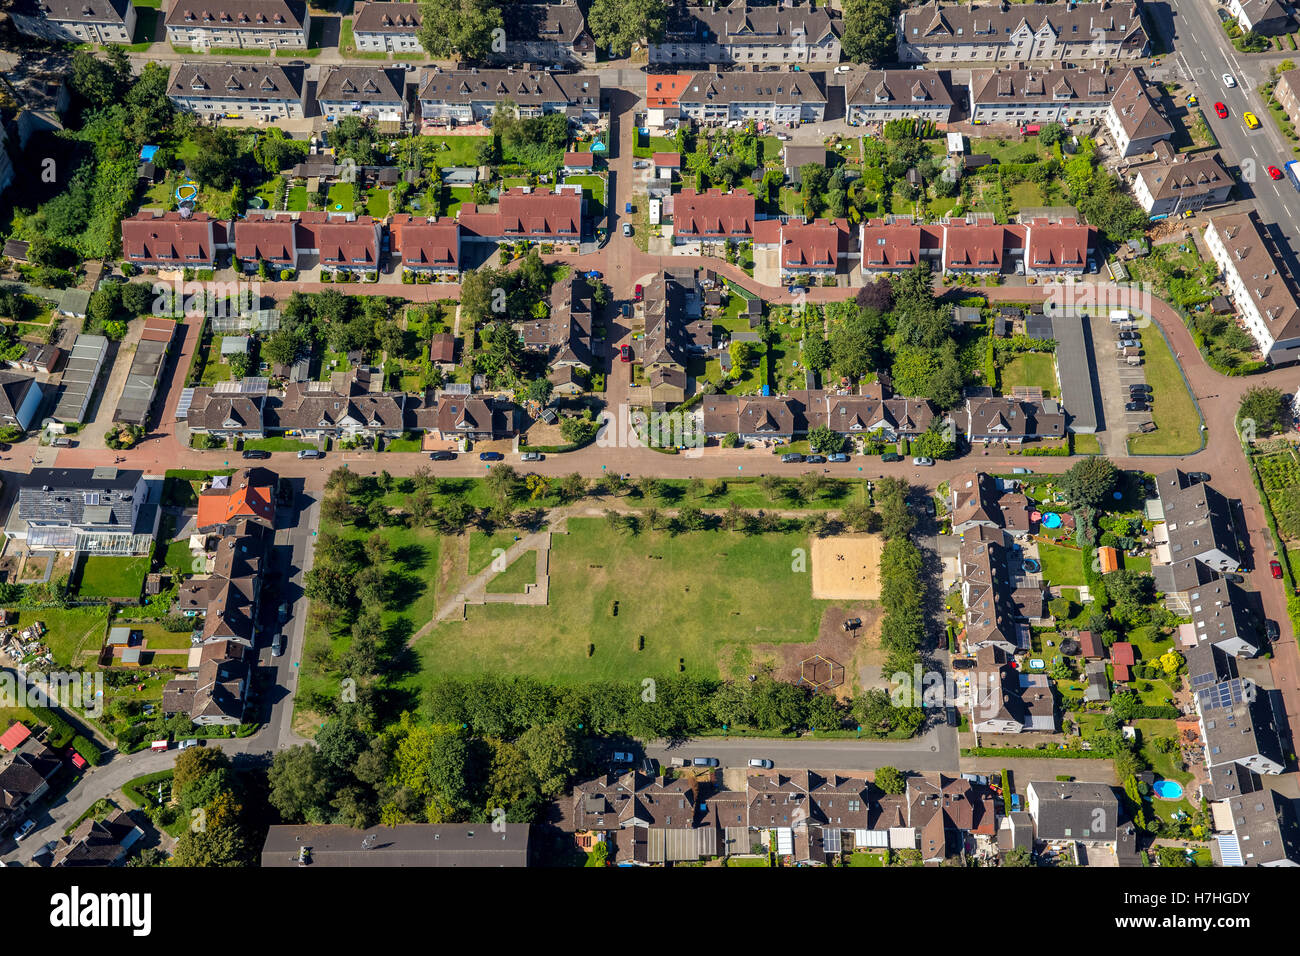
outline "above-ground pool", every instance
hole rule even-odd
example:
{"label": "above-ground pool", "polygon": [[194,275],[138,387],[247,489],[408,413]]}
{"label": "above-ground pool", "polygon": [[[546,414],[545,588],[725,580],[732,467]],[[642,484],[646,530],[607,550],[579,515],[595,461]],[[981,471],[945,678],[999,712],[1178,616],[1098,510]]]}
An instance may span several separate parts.
{"label": "above-ground pool", "polygon": [[1171,800],[1177,800],[1182,798],[1184,791],[1182,786],[1178,783],[1171,780],[1163,779],[1154,783],[1153,788],[1156,795],[1162,799]]}
{"label": "above-ground pool", "polygon": [[1062,518],[1058,513],[1052,512],[1048,512],[1043,514],[1041,521],[1042,526],[1051,529],[1062,527]]}

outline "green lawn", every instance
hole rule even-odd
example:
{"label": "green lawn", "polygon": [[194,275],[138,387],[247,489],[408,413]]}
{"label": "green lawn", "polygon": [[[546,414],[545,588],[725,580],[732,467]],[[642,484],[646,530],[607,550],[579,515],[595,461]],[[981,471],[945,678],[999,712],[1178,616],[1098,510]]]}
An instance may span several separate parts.
{"label": "green lawn", "polygon": [[536,583],[536,567],[537,551],[529,550],[520,555],[505,571],[498,574],[487,583],[486,590],[490,593],[516,594],[525,592],[525,585]]}
{"label": "green lawn", "polygon": [[500,549],[503,553],[515,542],[517,535],[513,532],[500,532],[489,534],[479,531],[475,531],[470,534],[468,561],[468,574],[476,575],[487,568],[493,559],[495,550]]}
{"label": "green lawn", "polygon": [[105,597],[112,598],[139,598],[144,578],[149,573],[150,561],[148,557],[123,557],[90,555],[83,560],[78,593],[81,598]]}
{"label": "green lawn", "polygon": [[1073,435],[1073,445],[1075,454],[1090,454],[1097,455],[1101,454],[1101,449],[1099,439],[1095,434],[1085,433],[1081,433]]}
{"label": "green lawn", "polygon": [[605,180],[599,176],[569,176],[565,178],[565,184],[578,184],[582,186],[587,206],[588,217],[593,220],[603,218],[605,212],[603,203]]}
{"label": "green lawn", "polygon": [[1149,327],[1140,331],[1144,355],[1146,380],[1153,387],[1152,418],[1158,429],[1150,434],[1132,434],[1128,439],[1128,450],[1131,455],[1178,455],[1194,453],[1203,447],[1204,441],[1200,428],[1201,420],[1177,363],[1159,328]]}
{"label": "green lawn", "polygon": [[244,441],[243,450],[261,450],[271,452],[293,452],[318,448],[318,444],[282,437],[272,437],[267,438]]}
{"label": "green lawn", "polygon": [[328,195],[328,212],[353,212],[355,190],[354,184],[345,182],[337,182],[330,187]]}
{"label": "green lawn", "polygon": [[[717,676],[721,663],[753,643],[804,641],[816,633],[826,602],[812,600],[809,575],[791,572],[791,549],[809,547],[806,534],[743,535],[719,531],[692,533],[673,538],[666,533],[644,531],[636,537],[611,530],[603,519],[569,519],[568,534],[554,536],[550,562],[550,603],[544,608],[494,604],[467,608],[467,621],[446,621],[415,645],[422,666],[417,685],[433,675],[497,673],[525,674],[561,682],[619,679],[628,680],[678,672],[680,658],[687,674]],[[594,654],[588,657],[588,642],[595,644]]]}
{"label": "green lawn", "polygon": [[1001,369],[1001,385],[1003,392],[1009,394],[1014,387],[1041,387],[1048,396],[1055,396],[1060,393],[1056,375],[1055,354],[1027,352],[1016,356]]}
{"label": "green lawn", "polygon": [[1043,578],[1057,587],[1068,586],[1081,586],[1086,584],[1083,563],[1083,552],[1076,548],[1047,544],[1039,542],[1038,548]]}
{"label": "green lawn", "polygon": [[291,212],[296,211],[300,212],[308,210],[308,194],[306,186],[294,186],[289,189],[287,204],[287,211]]}
{"label": "green lawn", "polygon": [[84,651],[96,652],[103,642],[108,615],[107,607],[93,607],[59,609],[53,608],[22,609],[10,612],[18,614],[18,627],[24,627],[39,621],[45,625],[47,632],[42,640],[49,648],[57,664],[63,667],[70,667],[79,662]]}
{"label": "green lawn", "polygon": [[478,166],[478,151],[481,144],[487,141],[490,137],[480,136],[440,136],[434,137],[422,136],[417,139],[423,147],[434,147],[433,160],[438,167],[465,166]]}
{"label": "green lawn", "polygon": [[387,216],[389,211],[389,189],[373,189],[368,193],[366,203],[366,213],[376,218],[383,218]]}

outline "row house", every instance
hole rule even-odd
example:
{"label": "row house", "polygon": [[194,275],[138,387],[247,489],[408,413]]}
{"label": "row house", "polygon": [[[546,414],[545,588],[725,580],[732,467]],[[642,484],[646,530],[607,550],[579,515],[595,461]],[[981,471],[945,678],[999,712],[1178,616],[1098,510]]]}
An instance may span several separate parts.
{"label": "row house", "polygon": [[59,839],[50,852],[51,867],[115,866],[123,861],[131,849],[144,835],[144,830],[132,819],[132,814],[120,809],[116,809],[102,820],[91,817],[85,819],[72,831]]}
{"label": "row house", "polygon": [[190,431],[197,434],[213,435],[223,439],[259,439],[266,436],[268,398],[266,379],[248,378],[240,381],[218,383],[213,386],[196,387],[184,394],[177,415],[185,420]]}
{"label": "row house", "polygon": [[1149,91],[1141,71],[1136,69],[1129,72],[1121,81],[1103,118],[1105,127],[1115,144],[1119,155],[1125,157],[1151,152],[1157,143],[1170,140],[1173,135],[1173,127]]}
{"label": "row house", "polygon": [[230,249],[229,223],[212,219],[207,213],[159,212],[142,210],[121,222],[121,241],[123,257],[135,266],[155,269],[216,268],[218,252]]}
{"label": "row house", "polygon": [[213,47],[251,48],[277,50],[307,49],[311,28],[310,13],[306,4],[300,0],[205,0],[201,3],[190,0],[173,0],[164,19],[167,41],[176,46],[190,48],[197,52],[204,52]]}
{"label": "row house", "polygon": [[14,426],[24,432],[28,430],[35,419],[45,399],[45,391],[35,378],[4,370],[0,372],[0,423],[6,426]]}
{"label": "row house", "polygon": [[950,119],[954,104],[948,73],[942,71],[874,70],[852,74],[844,78],[846,118],[850,124],[882,123],[901,118],[926,120],[946,124]]}
{"label": "row house", "polygon": [[249,702],[249,691],[254,659],[254,653],[240,642],[227,640],[203,644],[199,653],[199,665],[193,676],[173,679],[164,686],[162,709],[164,716],[186,715],[196,726],[236,726],[244,722],[244,715]]}
{"label": "row house", "polygon": [[594,122],[600,114],[600,78],[594,73],[564,74],[541,71],[516,70],[512,68],[494,69],[444,70],[439,67],[428,67],[421,71],[417,95],[422,121],[428,123],[477,123],[489,121],[499,104],[509,103],[520,117],[533,117],[562,112],[575,122]]}
{"label": "row house", "polygon": [[1219,859],[1224,867],[1258,866],[1265,867],[1300,867],[1300,831],[1290,801],[1282,794],[1266,788],[1256,775],[1234,764],[1222,770],[1226,778],[1240,782],[1233,785],[1230,792],[1216,793],[1210,805]]}
{"label": "row house", "polygon": [[712,345],[712,323],[703,317],[703,302],[694,270],[679,272],[658,272],[645,288],[636,316],[643,329],[640,353],[640,360],[648,385],[652,409],[659,412],[686,399],[687,367],[693,356],[699,356]]}
{"label": "row house", "polygon": [[[1241,554],[1233,521],[1231,502],[1206,482],[1195,481],[1180,469],[1172,468],[1155,478],[1158,499],[1147,502],[1146,511],[1155,523],[1156,559],[1153,563],[1153,576],[1172,607],[1186,609],[1185,614],[1213,614],[1213,605],[1226,596],[1231,603],[1231,592],[1205,591],[1205,599],[1201,597],[1203,589],[1212,588],[1219,575],[1239,570]],[[1238,637],[1234,634],[1228,638],[1235,643],[1231,653],[1241,653],[1244,649],[1236,644]],[[1211,628],[1207,620],[1205,634],[1220,632],[1219,622]]]}
{"label": "row house", "polygon": [[515,324],[525,349],[543,354],[548,368],[548,377],[558,394],[577,394],[584,390],[577,373],[590,373],[593,364],[592,333],[595,312],[592,287],[584,278],[570,275],[551,288],[549,315],[542,319],[531,319]]}
{"label": "row house", "polygon": [[341,270],[377,276],[382,245],[382,224],[373,217],[311,211],[302,213],[278,214],[253,212],[234,224],[234,256],[246,272],[256,271],[260,262],[279,268],[301,268],[309,257],[314,257],[324,272],[335,273]]}
{"label": "row house", "polygon": [[934,2],[906,8],[899,15],[897,26],[897,54],[901,63],[961,63],[985,61],[1020,62],[1042,60],[1134,60],[1146,55],[1150,45],[1137,2],[1114,2],[1103,0],[1092,3],[995,4],[958,6]]}
{"label": "row house", "polygon": [[719,438],[733,432],[745,441],[791,440],[824,425],[846,438],[885,441],[913,438],[930,430],[936,419],[935,407],[925,398],[884,397],[882,386],[864,386],[858,395],[821,390],[796,390],[785,396],[733,396],[718,394],[705,396],[703,404],[703,428],[708,437]]}
{"label": "row house", "polygon": [[729,242],[751,241],[755,239],[758,217],[755,196],[744,189],[724,193],[721,189],[713,188],[701,194],[693,189],[683,189],[672,197],[672,237],[675,245],[697,244],[700,250],[718,251]]}
{"label": "row house", "polygon": [[500,192],[496,207],[481,207],[468,203],[463,205],[457,217],[465,239],[495,241],[533,240],[537,242],[576,245],[582,238],[584,203],[581,187],[576,185],[560,185],[553,191],[547,188],[515,187]]}
{"label": "row house", "polygon": [[10,9],[10,17],[15,27],[22,33],[54,42],[127,45],[133,43],[137,12],[130,0],[17,0]]}
{"label": "row house", "polygon": [[733,122],[764,121],[777,124],[820,122],[824,119],[827,95],[807,72],[752,73],[738,72],[707,72],[694,75],[678,98],[679,115],[701,124],[716,125]]}
{"label": "row house", "polygon": [[354,6],[353,29],[354,41],[359,52],[411,53],[423,57],[424,51],[418,37],[418,31],[422,23],[420,4],[415,2],[361,2]]}
{"label": "row house", "polygon": [[1224,577],[1217,577],[1187,590],[1188,615],[1191,620],[1191,630],[1198,644],[1207,644],[1235,657],[1252,657],[1259,652],[1260,639],[1257,627],[1248,611],[1247,596],[1243,590]]}
{"label": "row house", "polygon": [[1011,553],[1003,529],[977,525],[963,533],[958,553],[958,571],[964,608],[963,637],[969,653],[977,653],[986,648],[996,648],[1010,656],[1030,646],[1029,624],[1021,618],[1012,597],[1011,576],[1009,560]]}
{"label": "row house", "polygon": [[842,22],[837,13],[824,4],[801,3],[753,5],[743,0],[732,0],[730,4],[713,2],[706,6],[691,6],[679,2],[670,10],[662,38],[649,45],[649,61],[652,65],[737,64],[745,65],[788,64],[834,64],[840,61]]}
{"label": "row house", "polygon": [[1300,67],[1282,72],[1278,77],[1274,89],[1273,96],[1283,108],[1288,118],[1294,126],[1300,127]]}
{"label": "row house", "polygon": [[1069,217],[1056,219],[1043,217],[1020,224],[999,225],[983,219],[953,220],[940,224],[919,224],[906,217],[868,220],[861,225],[859,241],[863,271],[877,274],[908,271],[921,264],[937,265],[945,272],[981,275],[1011,273],[1043,276],[1083,274],[1092,268],[1098,240],[1096,229]]}
{"label": "row house", "polygon": [[425,431],[432,438],[439,441],[487,441],[513,437],[517,432],[514,406],[490,396],[444,391],[435,394],[433,401],[408,397],[406,420],[409,428]]}
{"label": "row house", "polygon": [[1013,484],[984,473],[967,473],[954,476],[949,482],[949,514],[953,532],[960,535],[977,526],[1003,530],[1014,537],[1031,533],[1030,515],[1032,508],[1028,497],[1016,489]]}
{"label": "row house", "polygon": [[269,527],[274,526],[275,508],[273,500],[275,477],[264,469],[243,468],[232,475],[214,475],[210,484],[198,497],[196,528],[201,532],[215,531],[242,521],[254,521]]}
{"label": "row house", "polygon": [[1263,690],[1248,678],[1238,677],[1205,686],[1195,692],[1195,705],[1204,746],[1206,768],[1210,769],[1235,763],[1255,773],[1277,775],[1284,771],[1286,763],[1281,724],[1273,707],[1270,692]]}
{"label": "row house", "polygon": [[909,217],[890,217],[867,220],[862,223],[859,241],[863,272],[867,274],[880,274],[909,271],[923,263],[931,266],[942,262],[945,226],[916,223]]}
{"label": "row house", "polygon": [[1206,244],[1220,271],[1242,324],[1255,340],[1260,353],[1270,364],[1277,365],[1300,359],[1300,305],[1281,269],[1280,260],[1267,241],[1257,213],[1253,211],[1213,217],[1208,224],[1204,235]]}
{"label": "row house", "polygon": [[1142,866],[1136,847],[1136,832],[1131,823],[1125,820],[1126,814],[1116,789],[1107,784],[1069,780],[1065,781],[1030,781],[1025,788],[1026,809],[1033,822],[1035,837],[1041,843],[1065,843],[1081,845],[1087,848],[1106,849],[1113,853],[1117,864],[1121,866]]}
{"label": "row house", "polygon": [[556,3],[531,3],[511,4],[504,19],[505,45],[503,50],[489,52],[489,60],[498,63],[538,63],[565,67],[594,65],[597,57],[596,43],[588,29],[583,9],[573,0],[563,0]]}
{"label": "row house", "polygon": [[1155,145],[1156,161],[1138,168],[1135,173],[1132,185],[1134,197],[1153,220],[1174,217],[1226,202],[1234,184],[1234,180],[1217,153],[1196,155],[1175,153],[1168,143],[1162,142]]}
{"label": "row house", "polygon": [[1290,32],[1295,27],[1292,18],[1286,6],[1279,0],[1228,0],[1227,7],[1231,17],[1235,19],[1242,30],[1266,36],[1274,36]]}
{"label": "row house", "polygon": [[1022,62],[1015,67],[972,71],[969,90],[971,119],[983,123],[1041,124],[1051,122],[1089,121],[1103,118],[1125,79],[1133,75],[1131,69],[1104,67],[1093,69],[1058,67],[1032,68]]}
{"label": "row house", "polygon": [[965,408],[967,440],[972,444],[1003,443],[1018,446],[1028,441],[1060,439],[1066,436],[1066,416],[1059,403],[1051,399],[1020,399],[1002,396],[968,397]]}
{"label": "row house", "polygon": [[178,109],[196,113],[205,118],[301,119],[305,116],[304,97],[305,87],[303,67],[269,62],[258,64],[198,61],[179,62],[173,69],[168,87],[168,96]]}
{"label": "row house", "polygon": [[950,777],[944,774],[922,774],[908,777],[906,790],[908,827],[913,831],[915,844],[924,863],[939,863],[948,858],[966,856],[974,851],[977,837],[996,838],[996,807],[993,793],[989,787],[962,777]]}
{"label": "row house", "polygon": [[408,113],[405,91],[405,71],[374,67],[335,66],[327,68],[317,86],[316,97],[321,113],[339,120],[345,116],[357,116],[385,124],[381,128],[393,129],[406,122]]}
{"label": "row house", "polygon": [[647,125],[654,130],[675,124],[680,118],[680,97],[694,78],[694,73],[668,74],[647,73],[646,86]]}
{"label": "row house", "polygon": [[818,279],[833,276],[838,272],[841,261],[850,256],[849,246],[853,233],[847,219],[819,220],[800,222],[792,220],[781,224],[778,236],[782,280],[807,277]]}
{"label": "row house", "polygon": [[426,274],[449,279],[457,279],[461,271],[461,227],[455,219],[431,217],[418,217],[406,214],[392,216],[389,227],[392,254],[398,259],[403,270],[415,274]]}
{"label": "row house", "polygon": [[381,370],[358,367],[346,372],[336,372],[326,382],[300,382],[286,384],[283,399],[270,409],[272,421],[267,426],[283,433],[312,440],[327,438],[334,440],[377,437],[394,438],[402,436],[406,426],[405,405],[408,397],[402,392],[384,392]]}
{"label": "row house", "polygon": [[1055,733],[1056,723],[1054,700],[1047,674],[1030,674],[1012,666],[1010,659],[1002,647],[987,645],[976,651],[974,668],[971,674],[970,696],[971,726],[976,733],[1008,734],[1026,732]]}

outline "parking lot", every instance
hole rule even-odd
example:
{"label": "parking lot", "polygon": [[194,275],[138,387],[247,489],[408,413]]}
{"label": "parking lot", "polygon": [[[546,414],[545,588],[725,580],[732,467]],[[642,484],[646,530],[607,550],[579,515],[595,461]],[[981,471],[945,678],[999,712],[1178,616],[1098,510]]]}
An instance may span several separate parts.
{"label": "parking lot", "polygon": [[[1132,386],[1146,386],[1146,367],[1140,344],[1139,331],[1127,322],[1098,321],[1093,324],[1107,428],[1113,442],[1124,443],[1128,434],[1140,431],[1144,427],[1151,428],[1150,398],[1143,399],[1132,394]],[[1121,335],[1133,344],[1124,349]],[[1133,403],[1146,407],[1135,409],[1127,408]],[[1132,357],[1138,358],[1138,364],[1132,364]]]}

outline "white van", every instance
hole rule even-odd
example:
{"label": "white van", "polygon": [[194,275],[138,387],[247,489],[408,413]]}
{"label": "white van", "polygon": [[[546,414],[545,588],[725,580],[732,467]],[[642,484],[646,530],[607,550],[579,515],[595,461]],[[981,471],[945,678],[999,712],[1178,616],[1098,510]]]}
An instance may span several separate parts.
{"label": "white van", "polygon": [[1109,319],[1111,323],[1117,323],[1131,321],[1131,315],[1129,311],[1125,310],[1114,310],[1110,312]]}

